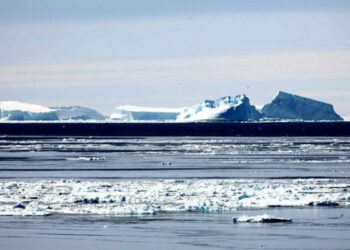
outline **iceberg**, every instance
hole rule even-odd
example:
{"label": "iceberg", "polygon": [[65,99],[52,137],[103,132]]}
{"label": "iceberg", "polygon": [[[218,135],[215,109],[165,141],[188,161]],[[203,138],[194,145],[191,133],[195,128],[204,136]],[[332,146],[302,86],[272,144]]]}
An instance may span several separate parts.
{"label": "iceberg", "polygon": [[275,98],[271,103],[267,104],[262,108],[262,112],[265,117],[273,119],[306,120],[332,120],[339,121],[343,120],[334,110],[333,105],[315,100],[284,92],[281,90]]}
{"label": "iceberg", "polygon": [[70,106],[64,107],[66,106],[49,107],[52,109],[56,111],[59,120],[105,120],[105,117],[100,113],[95,110],[88,108],[80,106],[74,105],[75,106]]}
{"label": "iceberg", "polygon": [[184,108],[157,108],[143,107],[124,105],[126,106],[117,106],[113,112],[110,116],[110,120],[127,121],[148,121],[152,120],[156,121],[176,120],[176,118]]}
{"label": "iceberg", "polygon": [[58,117],[56,111],[52,109],[38,105],[33,104],[29,104],[15,101],[2,101],[0,104],[0,119],[3,120],[13,121],[36,120],[46,120],[44,121],[53,120],[58,120]]}
{"label": "iceberg", "polygon": [[252,105],[250,105],[249,98],[244,95],[238,95],[234,97],[230,96],[222,97],[216,100],[206,100],[201,103],[187,109],[180,113],[178,117],[177,116],[177,121],[189,121],[212,120],[237,121],[248,121],[250,120],[254,121],[258,120],[262,118],[262,114]]}

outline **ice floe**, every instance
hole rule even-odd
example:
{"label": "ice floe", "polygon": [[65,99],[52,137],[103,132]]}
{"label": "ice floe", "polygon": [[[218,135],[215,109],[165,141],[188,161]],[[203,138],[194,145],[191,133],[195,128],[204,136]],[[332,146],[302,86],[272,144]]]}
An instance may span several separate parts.
{"label": "ice floe", "polygon": [[[143,180],[103,181],[83,181],[70,179],[65,180],[17,181],[0,181],[0,215],[38,215],[61,214],[89,214],[112,215],[131,215],[154,214],[161,212],[215,212],[234,211],[238,209],[254,209],[270,207],[316,207],[338,204],[337,206],[350,206],[349,185],[348,181],[321,179],[271,180],[220,180],[216,179],[206,180],[189,179],[185,180]],[[242,219],[237,218],[237,223]]]}
{"label": "ice floe", "polygon": [[80,156],[82,157],[71,158],[67,158],[67,160],[85,161],[104,161],[106,158],[102,156]]}
{"label": "ice floe", "polygon": [[270,215],[266,214],[262,215],[254,216],[247,216],[233,217],[232,219],[233,223],[281,223],[292,222],[292,220],[287,218],[284,218],[274,217]]}

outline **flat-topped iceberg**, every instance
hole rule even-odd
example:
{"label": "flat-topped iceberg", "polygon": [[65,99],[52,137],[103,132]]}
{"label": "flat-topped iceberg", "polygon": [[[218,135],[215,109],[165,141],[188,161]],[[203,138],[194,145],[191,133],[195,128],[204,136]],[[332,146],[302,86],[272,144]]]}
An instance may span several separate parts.
{"label": "flat-topped iceberg", "polygon": [[51,109],[55,110],[57,113],[59,121],[60,120],[104,120],[105,118],[103,115],[95,110],[88,108],[76,105],[72,106],[63,106],[51,107]]}
{"label": "flat-topped iceberg", "polygon": [[280,91],[276,97],[271,103],[267,104],[262,108],[262,112],[265,117],[280,120],[284,119],[295,120],[343,120],[334,110],[333,105],[315,100],[284,92]]}
{"label": "flat-topped iceberg", "polygon": [[0,119],[3,120],[15,121],[32,120],[58,120],[58,117],[56,111],[52,109],[38,105],[33,104],[29,104],[15,101],[4,101],[0,103]]}
{"label": "flat-topped iceberg", "polygon": [[184,108],[159,108],[131,106],[127,105],[125,106],[117,106],[114,110],[110,117],[111,120],[128,121],[137,121],[158,120],[162,121],[167,120],[175,120],[176,118],[183,109]]}
{"label": "flat-topped iceberg", "polygon": [[261,113],[254,106],[250,105],[249,98],[244,95],[238,95],[234,97],[230,96],[222,97],[216,100],[206,100],[201,103],[196,105],[181,112],[177,118],[177,121],[189,121],[212,120],[241,121],[258,120],[262,117]]}

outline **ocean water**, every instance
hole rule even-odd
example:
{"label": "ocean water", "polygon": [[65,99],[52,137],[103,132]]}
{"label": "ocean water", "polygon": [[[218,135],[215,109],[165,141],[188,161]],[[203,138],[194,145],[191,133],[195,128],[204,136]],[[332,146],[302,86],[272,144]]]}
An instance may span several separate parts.
{"label": "ocean water", "polygon": [[0,249],[95,249],[100,246],[106,249],[202,249],[232,248],[271,249],[345,249],[350,247],[350,138],[344,137],[125,137],[36,137],[2,136],[0,140]]}

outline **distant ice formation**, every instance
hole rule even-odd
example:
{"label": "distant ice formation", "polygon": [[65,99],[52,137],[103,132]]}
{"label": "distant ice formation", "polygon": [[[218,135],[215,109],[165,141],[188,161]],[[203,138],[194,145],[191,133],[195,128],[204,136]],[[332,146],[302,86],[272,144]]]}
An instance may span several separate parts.
{"label": "distant ice formation", "polygon": [[[156,108],[132,106],[128,105],[122,106],[117,106],[109,117],[110,121],[122,121],[126,122],[141,121],[172,121],[181,122],[204,121],[253,121],[266,120],[279,121],[283,120],[312,121],[342,121],[343,119],[334,110],[333,106],[330,104],[288,93],[281,91],[272,102],[261,107],[251,105],[248,97],[244,95],[230,96],[222,97],[216,100],[206,100],[201,103],[188,108]],[[75,105],[66,107],[62,106],[53,107],[49,108],[38,105],[12,101],[4,101],[0,103],[0,121],[17,121],[34,120],[41,121],[94,120],[106,120],[105,116],[95,110],[88,108]],[[350,118],[345,117],[345,120],[350,120]]]}
{"label": "distant ice formation", "polygon": [[230,96],[223,97],[216,100],[206,100],[199,104],[185,110],[179,114],[176,121],[189,121],[212,120],[239,121],[259,120],[262,116],[260,112],[254,106],[250,105],[249,98],[244,95],[238,95],[234,97]]}
{"label": "distant ice formation", "polygon": [[66,106],[68,107],[61,106],[55,107],[51,107],[51,109],[56,110],[58,117],[59,120],[104,120],[105,118],[103,115],[95,110],[88,108],[80,106],[75,105],[73,106]]}
{"label": "distant ice formation", "polygon": [[126,106],[117,106],[114,110],[110,117],[111,120],[126,121],[140,121],[145,120],[143,121],[156,120],[160,121],[169,120],[175,120],[176,118],[183,109],[181,108],[152,108],[148,107]]}
{"label": "distant ice formation", "polygon": [[0,103],[0,119],[3,120],[15,121],[32,120],[58,120],[57,113],[52,109],[38,105],[33,104],[29,104],[15,101],[4,101]]}
{"label": "distant ice formation", "polygon": [[265,105],[262,109],[263,115],[268,118],[276,119],[281,120],[281,119],[298,120],[343,120],[334,110],[332,105],[322,102],[292,94],[280,91],[274,100],[270,103]]}

